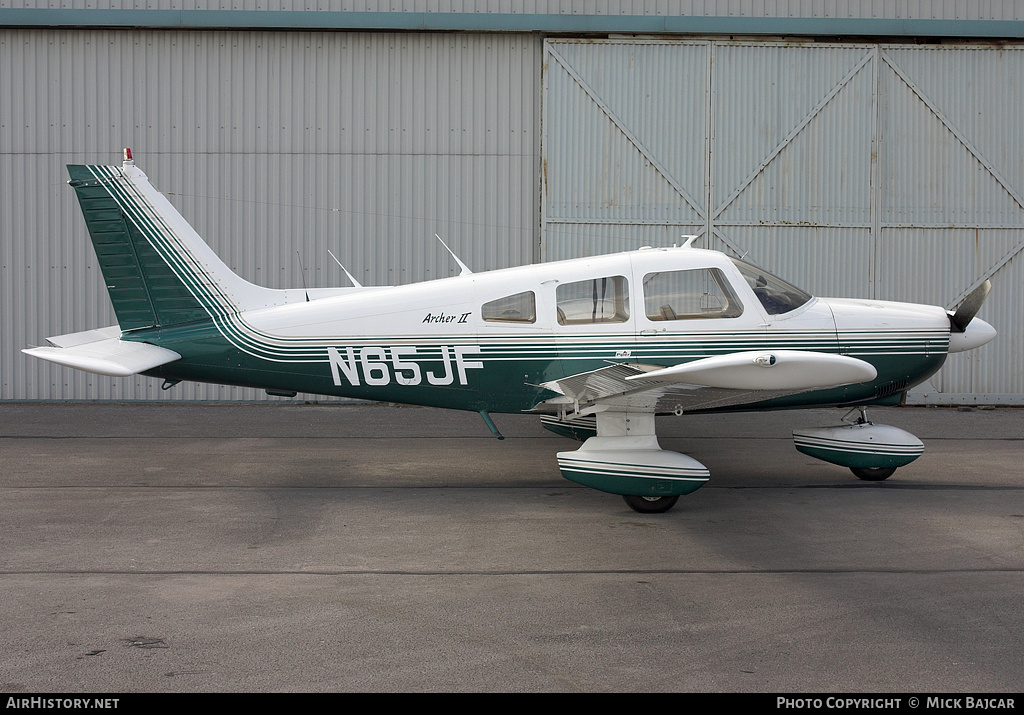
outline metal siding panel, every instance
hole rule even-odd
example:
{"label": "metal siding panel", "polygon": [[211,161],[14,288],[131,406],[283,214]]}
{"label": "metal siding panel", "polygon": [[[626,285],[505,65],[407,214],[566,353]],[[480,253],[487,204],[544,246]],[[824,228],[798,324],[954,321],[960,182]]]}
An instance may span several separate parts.
{"label": "metal siding panel", "polygon": [[635,250],[644,246],[670,246],[683,244],[683,235],[695,235],[703,227],[699,225],[678,225],[595,223],[550,223],[546,224],[543,260],[550,261],[600,255],[623,251]]}
{"label": "metal siding panel", "polygon": [[61,368],[22,355],[20,349],[51,336],[115,323],[73,192],[66,187],[66,163],[117,163],[121,146],[132,146],[141,167],[231,267],[248,280],[271,287],[344,285],[347,281],[325,251],[329,248],[367,285],[405,283],[454,274],[456,267],[432,234],[440,233],[464,261],[479,271],[533,261],[538,223],[540,38],[528,36],[379,35],[358,33],[189,32],[179,31],[2,31],[0,37],[0,241],[3,260],[0,291],[4,315],[25,316],[0,326],[2,399],[266,399],[261,391],[183,383],[166,393],[148,378],[106,378]]}
{"label": "metal siding panel", "polygon": [[798,223],[870,227],[871,196],[870,191],[871,67],[863,63],[873,52],[869,46],[793,46],[785,44],[715,44],[715,148],[713,159],[713,214],[720,225]]}
{"label": "metal siding panel", "polygon": [[[551,42],[547,44],[545,122],[544,225],[586,222],[621,224],[703,225],[704,218],[699,209],[705,189],[704,161],[706,126],[704,109],[707,43],[625,42]],[[571,241],[544,255],[545,260],[561,257]]]}
{"label": "metal siding panel", "polygon": [[[67,0],[59,6],[80,9],[229,10],[308,11],[393,13],[463,13],[674,16],[733,17],[770,17],[930,19],[949,20],[1020,20],[1024,11],[1014,0],[994,0],[987,2],[972,0],[948,0],[944,2],[915,0],[830,0],[810,2],[806,0],[616,0],[492,0],[483,3],[479,0],[274,0],[266,3],[253,0],[169,0]],[[2,0],[0,8],[47,8],[53,5],[52,0]]]}
{"label": "metal siding panel", "polygon": [[[649,41],[625,43],[605,42],[552,44],[605,106],[599,107],[591,97],[581,109],[592,114],[587,123],[597,122],[607,127],[608,137],[600,148],[617,170],[629,173],[616,181],[638,192],[631,204],[643,204],[643,217],[658,220],[696,219],[695,209],[683,203],[668,181],[673,178],[691,197],[699,200],[703,189],[703,157],[706,128],[702,101],[706,91],[706,67],[707,43]],[[630,132],[627,142],[617,142],[627,153],[624,157],[611,154],[610,143],[622,133],[622,127]],[[653,166],[639,151],[642,147],[658,160]],[[651,188],[639,189],[637,184],[646,184]],[[587,132],[588,126],[580,126],[581,133]]]}
{"label": "metal siding panel", "polygon": [[1024,92],[1020,92],[1020,77],[1024,70],[1024,49],[952,48],[941,50],[886,47],[883,54],[888,61],[880,75],[882,101],[886,103],[885,151],[881,158],[891,223],[918,225],[979,224],[993,226],[1024,226],[1020,200],[1024,189],[1024,131],[1018,118],[1024,115]]}
{"label": "metal siding panel", "polygon": [[520,35],[222,32],[82,30],[78,31],[4,30],[0,52],[4,52],[9,101],[0,109],[7,130],[0,135],[0,151],[48,152],[58,145],[73,152],[120,146],[128,139],[147,153],[213,152],[266,153],[519,154],[536,148],[538,112],[539,38]]}

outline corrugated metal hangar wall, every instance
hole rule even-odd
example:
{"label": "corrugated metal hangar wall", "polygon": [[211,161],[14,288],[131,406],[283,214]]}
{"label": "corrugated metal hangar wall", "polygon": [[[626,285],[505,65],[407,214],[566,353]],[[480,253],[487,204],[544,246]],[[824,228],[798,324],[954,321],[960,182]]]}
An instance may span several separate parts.
{"label": "corrugated metal hangar wall", "polygon": [[[1024,45],[1009,43],[814,42],[810,40],[552,37],[566,15],[522,15],[503,7],[481,32],[376,32],[404,12],[356,12],[360,32],[146,28],[133,30],[12,27],[40,23],[14,18],[0,7],[0,399],[262,399],[262,392],[185,383],[163,393],[155,380],[102,378],[28,359],[19,350],[53,335],[115,323],[72,191],[65,184],[67,162],[117,163],[121,146],[133,146],[138,164],[227,262],[248,280],[272,287],[344,285],[345,278],[326,252],[331,249],[364,284],[406,283],[452,274],[456,267],[432,235],[438,232],[474,270],[679,241],[680,234],[699,234],[702,244],[741,254],[819,294],[952,304],[987,276],[995,287],[981,315],[1001,331],[995,344],[951,359],[922,399],[934,402],[1024,402],[1023,345],[1024,151],[1019,118],[1024,115]],[[481,27],[462,7],[428,18],[443,30]],[[651,13],[618,21],[624,30],[645,28]],[[141,9],[120,24],[161,25]],[[989,33],[1005,3],[983,18],[979,37]],[[260,27],[260,12],[245,12],[239,26]]]}

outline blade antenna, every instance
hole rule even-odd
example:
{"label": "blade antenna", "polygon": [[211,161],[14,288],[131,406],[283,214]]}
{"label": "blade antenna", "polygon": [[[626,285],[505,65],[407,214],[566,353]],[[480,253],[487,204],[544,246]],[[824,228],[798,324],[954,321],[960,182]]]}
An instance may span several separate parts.
{"label": "blade antenna", "polygon": [[461,269],[460,275],[468,275],[473,273],[469,267],[458,258],[458,257],[439,235],[435,233],[435,236],[442,244],[459,266]]}
{"label": "blade antenna", "polygon": [[304,265],[303,265],[300,252],[297,250],[296,252],[300,266],[300,272],[301,274],[304,292],[305,292],[306,302],[310,302],[308,287],[306,286],[304,270]]}
{"label": "blade antenna", "polygon": [[359,288],[363,287],[343,265],[337,257],[327,248],[329,254],[339,266],[349,279],[355,287]]}

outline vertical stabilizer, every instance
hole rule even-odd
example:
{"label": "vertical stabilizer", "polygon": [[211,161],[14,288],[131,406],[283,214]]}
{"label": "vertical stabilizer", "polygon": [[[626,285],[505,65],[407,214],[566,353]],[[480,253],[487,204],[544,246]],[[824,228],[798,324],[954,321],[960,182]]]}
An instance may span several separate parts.
{"label": "vertical stabilizer", "polygon": [[155,190],[144,173],[134,165],[127,149],[121,167],[69,165],[70,185],[75,189],[121,330],[126,331],[144,327],[173,325],[286,302],[284,292],[258,287],[242,279],[220,260],[164,196]]}

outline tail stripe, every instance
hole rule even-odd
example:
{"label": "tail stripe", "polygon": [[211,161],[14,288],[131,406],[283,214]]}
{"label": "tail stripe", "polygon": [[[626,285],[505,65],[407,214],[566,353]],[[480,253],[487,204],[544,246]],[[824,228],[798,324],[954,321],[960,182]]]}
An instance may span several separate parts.
{"label": "tail stripe", "polygon": [[278,339],[255,329],[239,316],[239,308],[222,289],[220,284],[195,257],[153,204],[119,168],[94,166],[89,170],[105,187],[124,214],[145,237],[174,274],[204,308],[224,336],[236,347],[253,356],[280,362],[294,361],[323,362],[327,360],[326,349],[337,341],[315,341],[315,347],[300,339]]}
{"label": "tail stripe", "polygon": [[217,283],[194,259],[178,238],[173,230],[131,181],[116,167],[98,167],[89,167],[94,176],[103,183],[124,213],[145,236],[154,248],[196,299],[204,306],[211,316],[229,314],[237,311],[237,307],[220,291]]}
{"label": "tail stripe", "polygon": [[[218,283],[196,259],[152,204],[117,167],[90,167],[90,172],[102,183],[124,214],[145,237],[174,274],[203,307],[225,337],[238,348],[257,357],[285,362],[290,357],[297,357],[292,350],[276,351],[244,322],[238,318],[238,308],[223,291]],[[319,350],[309,356],[326,360],[326,353]]]}

